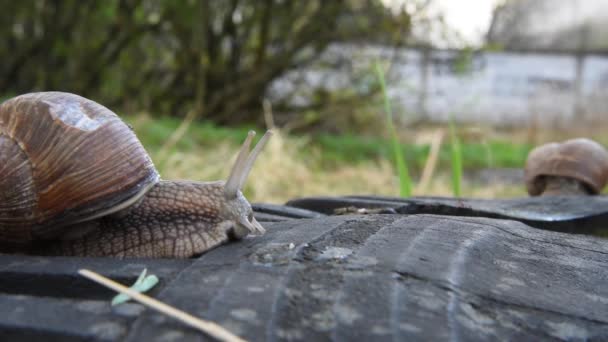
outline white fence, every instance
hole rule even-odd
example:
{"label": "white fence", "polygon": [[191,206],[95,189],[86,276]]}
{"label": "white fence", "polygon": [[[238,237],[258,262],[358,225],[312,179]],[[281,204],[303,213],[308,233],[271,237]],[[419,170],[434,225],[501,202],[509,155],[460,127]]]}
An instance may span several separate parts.
{"label": "white fence", "polygon": [[[326,55],[329,60],[337,58],[350,61],[349,66],[338,71],[327,72],[322,69],[308,70],[298,76],[305,75],[304,83],[295,81],[292,75],[278,81],[273,89],[282,93],[303,84],[314,85],[321,84],[329,88],[352,87],[349,74],[367,66],[374,60],[393,61],[388,74],[388,91],[395,107],[405,122],[418,121],[445,122],[452,116],[456,121],[482,123],[498,126],[523,126],[531,124],[547,127],[608,123],[608,57],[597,55],[577,55],[538,53],[484,52],[465,55],[460,51],[423,50],[405,49],[397,50],[382,48],[339,45],[331,47]],[[306,91],[301,91],[294,101],[305,101]]]}

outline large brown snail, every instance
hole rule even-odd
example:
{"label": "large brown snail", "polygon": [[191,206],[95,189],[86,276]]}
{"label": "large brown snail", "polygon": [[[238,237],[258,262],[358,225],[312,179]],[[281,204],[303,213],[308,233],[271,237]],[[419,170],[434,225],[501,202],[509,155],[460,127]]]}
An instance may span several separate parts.
{"label": "large brown snail", "polygon": [[8,100],[0,105],[0,247],[0,252],[9,251],[71,255],[133,257],[189,257],[203,252],[234,238],[241,238],[249,233],[263,233],[264,229],[253,217],[252,208],[240,191],[255,160],[270,136],[269,131],[250,153],[250,146],[254,135],[251,131],[241,149],[227,181],[206,182],[161,180],[150,158],[133,132],[116,114],[100,104],[77,95],[59,92],[42,92],[22,95]]}

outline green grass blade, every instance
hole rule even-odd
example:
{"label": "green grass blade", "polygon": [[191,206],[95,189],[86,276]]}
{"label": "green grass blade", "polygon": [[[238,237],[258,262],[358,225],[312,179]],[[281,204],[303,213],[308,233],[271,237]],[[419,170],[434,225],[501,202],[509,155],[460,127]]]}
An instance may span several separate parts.
{"label": "green grass blade", "polygon": [[453,194],[456,198],[461,196],[461,186],[463,170],[461,144],[457,134],[455,126],[452,118],[450,115],[449,124],[451,145],[451,158],[452,180],[452,184]]}
{"label": "green grass blade", "polygon": [[[147,269],[144,269],[134,284],[130,288],[138,292],[143,293],[154,287],[159,281],[158,277],[154,275],[146,275]],[[115,296],[112,300],[111,305],[114,306],[126,302],[132,298],[122,293]]]}
{"label": "green grass blade", "polygon": [[387,126],[389,131],[395,161],[397,168],[400,184],[400,196],[405,197],[411,196],[412,190],[412,182],[404,156],[393,121],[393,116],[390,101],[388,97],[384,75],[384,73],[379,63],[375,63],[375,69],[380,84],[384,102],[384,108],[386,115]]}

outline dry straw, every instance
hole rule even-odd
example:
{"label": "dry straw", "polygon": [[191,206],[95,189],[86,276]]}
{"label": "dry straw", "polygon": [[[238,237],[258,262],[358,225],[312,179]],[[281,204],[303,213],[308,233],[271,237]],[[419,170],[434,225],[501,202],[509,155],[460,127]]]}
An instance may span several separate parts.
{"label": "dry straw", "polygon": [[215,338],[220,341],[237,342],[244,342],[245,340],[233,334],[219,325],[215,323],[203,320],[171,306],[146,295],[133,290],[101,275],[92,271],[86,269],[82,269],[77,272],[83,276],[91,280],[120,293],[127,295],[133,299],[151,308],[176,319]]}

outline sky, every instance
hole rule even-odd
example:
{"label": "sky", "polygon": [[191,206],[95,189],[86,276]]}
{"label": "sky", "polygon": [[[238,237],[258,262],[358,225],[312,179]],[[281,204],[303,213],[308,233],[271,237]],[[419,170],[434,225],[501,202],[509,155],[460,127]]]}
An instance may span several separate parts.
{"label": "sky", "polygon": [[[456,32],[462,40],[458,41],[451,39],[447,42],[437,30],[421,27],[421,31],[425,37],[439,47],[476,46],[481,45],[491,23],[494,8],[507,0],[432,0],[428,12],[430,16],[442,15],[448,29],[452,33]],[[604,20],[608,17],[608,0],[564,0],[555,2],[555,6],[551,7],[550,11],[537,13],[539,19],[534,21],[528,29],[536,33],[551,32],[581,24],[594,18]],[[383,0],[387,5],[400,7],[404,3],[409,4],[426,1],[424,0]],[[413,35],[417,35],[415,26]]]}
{"label": "sky", "polygon": [[[465,44],[470,45],[477,45],[482,43],[485,34],[490,26],[493,10],[497,4],[501,3],[505,0],[433,0],[429,11],[431,15],[442,14],[445,21],[449,29],[456,31],[463,39]],[[393,6],[400,6],[405,0],[382,0],[387,4]]]}
{"label": "sky", "polygon": [[442,13],[447,26],[457,31],[467,43],[476,45],[481,43],[490,25],[494,8],[502,0],[435,0],[434,6],[433,10]]}

